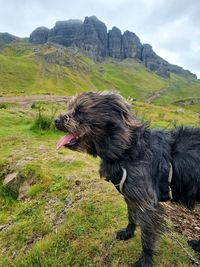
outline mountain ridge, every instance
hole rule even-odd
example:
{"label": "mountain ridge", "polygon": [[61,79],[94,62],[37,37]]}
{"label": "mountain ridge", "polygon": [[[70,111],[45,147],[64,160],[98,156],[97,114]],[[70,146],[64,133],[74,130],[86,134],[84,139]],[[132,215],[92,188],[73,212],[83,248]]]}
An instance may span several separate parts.
{"label": "mountain ridge", "polygon": [[173,73],[197,79],[197,76],[188,70],[186,70],[179,66],[171,64],[167,61],[156,54],[150,44],[142,44],[138,36],[134,33],[128,30],[123,32],[115,26],[108,30],[106,25],[95,16],[85,17],[84,21],[76,19],[71,19],[64,21],[57,21],[55,25],[52,29],[42,26],[38,27],[31,33],[29,38],[20,38],[8,33],[0,33],[0,48],[4,45],[21,40],[26,40],[33,44],[38,44],[42,45],[50,42],[62,45],[66,47],[74,47],[87,54],[91,58],[96,61],[102,61],[109,57],[114,59],[121,60],[128,58],[134,59],[144,64],[146,68],[165,78],[170,77],[170,73]]}
{"label": "mountain ridge", "polygon": [[29,41],[34,44],[43,44],[49,42],[57,43],[67,47],[76,47],[85,52],[93,59],[99,61],[103,60],[107,57],[109,57],[121,60],[128,58],[132,58],[138,60],[144,64],[146,68],[165,78],[170,76],[170,72],[183,75],[189,76],[195,79],[198,77],[188,70],[186,70],[179,66],[170,63],[156,54],[153,50],[151,44],[142,44],[138,36],[134,33],[128,30],[122,33],[115,25],[111,30],[107,30],[107,26],[95,16],[90,17],[85,17],[84,21],[71,19],[64,21],[57,21],[54,27],[51,29],[44,27],[37,27],[30,35]]}

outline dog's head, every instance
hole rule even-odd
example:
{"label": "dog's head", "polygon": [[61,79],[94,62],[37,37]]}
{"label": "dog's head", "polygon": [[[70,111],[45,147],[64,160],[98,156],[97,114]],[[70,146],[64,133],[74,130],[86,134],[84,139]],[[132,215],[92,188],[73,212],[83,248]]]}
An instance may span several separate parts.
{"label": "dog's head", "polygon": [[95,156],[105,157],[115,159],[130,145],[131,139],[131,133],[135,127],[139,127],[139,124],[133,116],[130,110],[130,105],[119,95],[113,92],[89,92],[85,93],[82,93],[72,98],[69,102],[68,111],[55,119],[55,124],[58,129],[67,133],[58,143],[58,148],[64,146],[73,150],[84,151]]}

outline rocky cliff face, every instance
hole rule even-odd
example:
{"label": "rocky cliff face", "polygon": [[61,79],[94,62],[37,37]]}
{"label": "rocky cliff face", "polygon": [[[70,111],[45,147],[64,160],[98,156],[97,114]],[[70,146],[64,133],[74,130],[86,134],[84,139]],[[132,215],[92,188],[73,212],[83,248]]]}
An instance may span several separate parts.
{"label": "rocky cliff face", "polygon": [[63,45],[67,47],[74,46],[77,40],[78,36],[78,34],[81,30],[82,25],[82,21],[80,20],[69,20],[67,21],[60,21],[56,22],[56,24],[54,28],[49,31],[48,40],[50,42],[54,42]]}
{"label": "rocky cliff face", "polygon": [[139,38],[138,39],[137,35],[129,31],[125,31],[122,37],[122,42],[123,54],[123,58],[135,58],[141,60],[142,46],[142,45]]}
{"label": "rocky cliff face", "polygon": [[121,32],[117,27],[113,27],[108,33],[108,55],[113,58],[123,59],[122,58],[122,37]]}
{"label": "rocky cliff face", "polygon": [[32,32],[30,36],[29,41],[34,44],[43,44],[47,42],[49,37],[49,34],[50,30],[48,28],[44,27],[39,27],[37,28]]}
{"label": "rocky cliff face", "polygon": [[78,34],[77,41],[76,39],[75,45],[88,53],[88,55],[97,60],[104,58],[107,56],[107,28],[105,24],[97,19],[97,18],[93,16],[91,17],[86,17]]}
{"label": "rocky cliff face", "polygon": [[136,34],[127,30],[122,34],[120,30],[116,27],[114,27],[107,32],[107,28],[105,24],[99,20],[94,16],[90,17],[86,17],[84,21],[78,20],[57,21],[55,27],[50,30],[45,27],[40,27],[33,31],[30,36],[29,41],[35,44],[43,44],[47,42],[52,42],[60,44],[66,47],[76,47],[85,52],[95,60],[102,60],[107,57],[115,58],[122,60],[126,58],[132,58],[143,62],[147,68],[163,77],[169,77],[171,72],[183,75],[188,75],[196,79],[196,75],[178,66],[169,63],[157,55],[149,44],[141,44],[140,40]]}
{"label": "rocky cliff face", "polygon": [[170,73],[169,72],[169,63],[160,57],[153,51],[152,47],[148,44],[144,44],[142,47],[141,59],[144,63],[146,67],[152,71],[156,72],[159,75],[165,77],[169,77]]}

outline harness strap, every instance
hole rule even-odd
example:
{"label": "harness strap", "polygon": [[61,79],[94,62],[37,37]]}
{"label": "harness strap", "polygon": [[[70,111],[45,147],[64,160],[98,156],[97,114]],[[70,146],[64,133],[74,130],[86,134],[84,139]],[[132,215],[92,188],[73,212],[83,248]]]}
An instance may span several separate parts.
{"label": "harness strap", "polygon": [[[168,179],[169,187],[169,197],[171,201],[173,199],[172,190],[170,186],[171,184],[173,172],[172,164],[170,162],[169,165],[170,166]],[[121,179],[120,183],[114,185],[115,187],[119,186],[119,189],[122,194],[122,192],[123,186],[126,180],[127,176],[127,171],[126,169],[122,167],[123,174]]]}
{"label": "harness strap", "polygon": [[123,175],[119,184],[116,184],[113,186],[117,187],[118,185],[121,193],[122,193],[123,186],[127,177],[127,173],[126,169],[122,167]]}
{"label": "harness strap", "polygon": [[171,184],[173,172],[172,164],[170,162],[169,165],[170,167],[168,179],[169,187],[169,197],[171,201],[173,199],[172,190],[170,186]]}

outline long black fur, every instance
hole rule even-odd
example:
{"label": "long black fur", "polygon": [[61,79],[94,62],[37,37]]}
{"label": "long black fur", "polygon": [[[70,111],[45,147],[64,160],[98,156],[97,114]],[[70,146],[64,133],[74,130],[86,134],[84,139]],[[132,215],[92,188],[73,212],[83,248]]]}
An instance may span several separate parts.
{"label": "long black fur", "polygon": [[[173,201],[181,203],[190,209],[194,208],[196,202],[200,202],[200,128],[184,127],[177,128],[168,132],[156,129],[150,129],[136,119],[132,113],[129,105],[122,97],[112,92],[90,92],[88,93],[83,93],[73,98],[69,105],[69,111],[56,119],[56,124],[57,128],[65,132],[76,133],[80,135],[75,145],[65,145],[71,149],[86,152],[94,156],[98,156],[101,158],[100,171],[100,176],[105,177],[109,181],[116,185],[120,182],[123,174],[122,168],[127,169],[127,178],[123,186],[123,195],[128,207],[128,226],[117,232],[117,238],[121,240],[126,240],[132,237],[136,228],[136,224],[140,224],[142,236],[141,240],[143,249],[141,257],[133,266],[138,266],[147,267],[152,266],[152,261],[155,251],[157,242],[165,227],[162,208],[159,202],[169,200],[169,188],[168,179],[171,163],[173,171],[172,181],[170,186],[172,191]],[[189,243],[195,250],[200,250],[200,240],[192,241]],[[115,187],[119,190],[119,186]]]}

